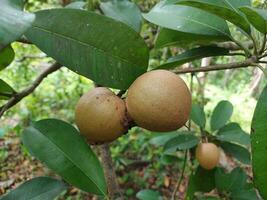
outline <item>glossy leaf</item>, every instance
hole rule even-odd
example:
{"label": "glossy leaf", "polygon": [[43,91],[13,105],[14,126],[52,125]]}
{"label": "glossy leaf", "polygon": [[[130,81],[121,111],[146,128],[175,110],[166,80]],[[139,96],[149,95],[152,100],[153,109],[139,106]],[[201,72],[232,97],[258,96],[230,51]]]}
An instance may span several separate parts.
{"label": "glossy leaf", "polygon": [[1,198],[0,199],[1,200],[50,200],[56,198],[62,191],[66,189],[66,185],[62,182],[58,180],[48,177],[37,177],[25,182],[15,189],[10,192],[6,195]]}
{"label": "glossy leaf", "polygon": [[195,123],[202,128],[205,128],[206,120],[206,118],[203,107],[202,107],[199,105],[194,104],[193,103],[191,112],[190,117],[193,121]]}
{"label": "glossy leaf", "polygon": [[177,0],[178,4],[183,5],[191,6],[197,8],[198,8],[216,15],[234,24],[242,29],[247,33],[250,34],[250,25],[246,19],[238,9],[239,7],[244,6],[250,5],[250,0]]}
{"label": "glossy leaf", "polygon": [[32,28],[26,33],[27,37],[43,51],[63,65],[77,73],[91,79],[97,83],[104,86],[120,89],[127,89],[135,79],[146,71],[148,63],[148,49],[143,39],[132,29],[121,22],[116,21],[110,18],[92,12],[75,9],[68,9],[55,9],[40,11],[35,14],[37,16]]}
{"label": "glossy leaf", "polygon": [[259,31],[265,34],[267,33],[267,13],[266,9],[259,9],[247,6],[245,7],[239,8],[246,16],[250,23]]}
{"label": "glossy leaf", "polygon": [[221,141],[223,141],[240,144],[240,145],[249,146],[250,144],[250,135],[243,131],[239,124],[235,123],[230,123],[228,124],[219,130],[216,136],[217,139]]}
{"label": "glossy leaf", "polygon": [[[215,178],[214,180],[215,174],[215,169],[211,170],[206,170],[200,167],[198,167],[195,173],[190,176],[186,197],[190,200],[194,200],[193,199],[195,192],[209,192],[215,188]],[[205,180],[205,184],[203,184],[203,180]]]}
{"label": "glossy leaf", "polygon": [[0,80],[0,100],[5,100],[10,98],[8,97],[15,93],[15,91],[11,86],[1,79]]}
{"label": "glossy leaf", "polygon": [[73,2],[71,3],[66,6],[65,7],[65,8],[69,8],[78,9],[84,10],[86,5],[86,2],[82,1],[75,1],[77,2]]}
{"label": "glossy leaf", "polygon": [[148,13],[143,15],[144,18],[150,22],[162,27],[178,31],[185,33],[197,34],[197,35],[218,37],[216,38],[220,39],[229,40],[230,33],[227,25],[225,21],[213,15],[198,9],[186,6],[178,5],[174,5],[172,1],[168,1],[161,1]]}
{"label": "glossy leaf", "polygon": [[177,150],[186,150],[194,147],[199,143],[199,139],[198,137],[194,135],[194,132],[186,131],[182,132],[180,132],[177,136],[169,140],[164,146],[165,153],[166,152],[173,152]]}
{"label": "glossy leaf", "polygon": [[157,146],[161,146],[163,145],[171,139],[177,136],[178,134],[178,132],[174,131],[175,132],[161,133],[153,133],[151,134],[156,134],[149,142],[149,143]]}
{"label": "glossy leaf", "polygon": [[232,192],[230,196],[232,200],[261,200],[258,196],[256,191],[254,190],[256,189],[251,188],[253,189],[242,190],[234,191],[233,194]]}
{"label": "glossy leaf", "polygon": [[60,120],[52,119],[48,119],[39,121],[33,124],[33,126],[27,128],[23,133],[22,140],[23,138],[23,144],[27,147],[31,154],[47,165],[51,169],[64,178],[67,182],[87,192],[101,195],[105,195],[107,191],[103,170],[96,156],[86,142],[75,128],[69,124]]}
{"label": "glossy leaf", "polygon": [[13,48],[10,45],[2,49],[0,49],[0,71],[7,67],[14,59],[15,55]]}
{"label": "glossy leaf", "polygon": [[23,34],[24,34],[27,29],[30,28],[31,24],[34,20],[34,14],[27,13],[22,11],[23,5],[23,0],[1,0],[0,13],[0,44],[5,46],[17,39]]}
{"label": "glossy leaf", "polygon": [[218,103],[214,110],[212,114],[210,124],[212,132],[213,131],[217,130],[221,128],[225,125],[232,115],[233,111],[233,105],[228,101],[222,101]]}
{"label": "glossy leaf", "polygon": [[208,46],[204,47],[201,47],[192,49],[178,55],[169,59],[168,59],[167,63],[165,63],[157,67],[156,69],[170,69],[175,68],[182,65],[183,64],[196,60],[207,57],[225,55],[226,55],[230,52],[228,50],[223,48],[212,46]]}
{"label": "glossy leaf", "polygon": [[235,158],[239,161],[243,163],[244,164],[249,165],[251,164],[250,153],[247,149],[239,145],[234,144],[226,142],[222,143],[221,142],[221,146],[225,152],[227,154]]}
{"label": "glossy leaf", "polygon": [[252,166],[254,177],[254,183],[263,198],[263,199],[267,199],[267,174],[262,172],[266,172],[267,161],[266,157],[267,153],[267,102],[267,86],[266,86],[261,95],[258,101],[254,114],[252,122],[251,129],[252,130],[251,134],[252,160]]}
{"label": "glossy leaf", "polygon": [[197,45],[207,45],[214,42],[222,42],[228,39],[223,38],[219,38],[215,36],[194,34],[190,33],[186,33],[169,29],[165,28],[161,28],[156,38],[155,45],[156,48],[159,48],[167,46],[173,46],[175,45],[180,47],[184,47],[188,48],[188,46]]}
{"label": "glossy leaf", "polygon": [[247,182],[248,177],[246,173],[240,168],[236,168],[229,173],[230,174],[225,173],[223,169],[219,168],[218,168],[215,173],[215,180],[216,188],[221,192],[231,192],[240,190],[244,188]]}
{"label": "glossy leaf", "polygon": [[151,190],[145,189],[147,190],[142,190],[137,193],[136,196],[139,200],[161,200],[163,199],[157,191]]}
{"label": "glossy leaf", "polygon": [[140,32],[141,28],[142,17],[141,12],[137,5],[134,3],[127,0],[122,0],[124,1],[118,0],[111,0],[113,1],[102,2],[100,3],[100,7],[104,14],[114,19],[122,22],[133,28],[135,31]]}

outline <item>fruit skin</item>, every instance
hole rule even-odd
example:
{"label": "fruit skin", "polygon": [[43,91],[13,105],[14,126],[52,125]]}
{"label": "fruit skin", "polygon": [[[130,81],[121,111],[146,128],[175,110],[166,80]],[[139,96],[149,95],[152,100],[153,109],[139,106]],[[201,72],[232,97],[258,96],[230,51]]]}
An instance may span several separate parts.
{"label": "fruit skin", "polygon": [[99,144],[112,141],[116,139],[123,134],[128,131],[128,124],[126,114],[126,109],[125,102],[108,89],[103,87],[99,87],[93,89],[87,93],[82,96],[77,104],[75,114],[75,121],[82,135],[84,135],[90,143]]}
{"label": "fruit skin", "polygon": [[154,131],[164,132],[176,130],[184,125],[188,119],[191,111],[191,94],[188,88],[185,83],[180,77],[173,73],[166,70],[155,70],[146,73],[137,78],[130,87],[126,98],[126,102],[127,110],[132,118],[138,126],[142,127],[149,130]]}
{"label": "fruit skin", "polygon": [[196,158],[198,161],[201,167],[207,170],[210,170],[216,167],[219,161],[220,154],[220,150],[219,149],[215,144],[211,143],[201,143],[197,146],[196,151]]}

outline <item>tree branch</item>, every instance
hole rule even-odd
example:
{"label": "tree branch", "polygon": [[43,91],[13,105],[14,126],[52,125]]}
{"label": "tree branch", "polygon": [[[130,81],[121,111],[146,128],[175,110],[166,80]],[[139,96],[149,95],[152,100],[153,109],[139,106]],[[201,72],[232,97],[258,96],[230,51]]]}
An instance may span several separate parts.
{"label": "tree branch", "polygon": [[44,79],[46,77],[50,74],[54,72],[59,69],[62,65],[58,63],[55,63],[42,72],[33,82],[32,85],[18,93],[14,94],[8,101],[6,104],[1,107],[0,108],[0,119],[6,111],[15,105],[19,102],[24,98],[33,92],[41,83]]}
{"label": "tree branch", "polygon": [[[220,47],[225,48],[229,50],[234,51],[242,50],[240,47],[240,46],[233,42],[221,42],[223,43],[218,43],[217,46]],[[248,43],[244,43],[244,46],[249,49],[252,49],[254,47],[252,42],[246,42]]]}
{"label": "tree branch", "polygon": [[102,163],[104,170],[106,180],[108,188],[109,198],[112,200],[123,200],[120,190],[116,177],[116,175],[112,160],[110,151],[109,146],[108,144],[104,144],[100,146],[99,145],[99,150],[101,157]]}
{"label": "tree branch", "polygon": [[202,72],[217,71],[221,70],[232,69],[243,68],[252,66],[257,62],[257,58],[253,56],[254,57],[252,57],[241,62],[237,62],[226,64],[211,65],[209,66],[198,68],[188,68],[173,70],[171,71],[177,74],[193,73]]}

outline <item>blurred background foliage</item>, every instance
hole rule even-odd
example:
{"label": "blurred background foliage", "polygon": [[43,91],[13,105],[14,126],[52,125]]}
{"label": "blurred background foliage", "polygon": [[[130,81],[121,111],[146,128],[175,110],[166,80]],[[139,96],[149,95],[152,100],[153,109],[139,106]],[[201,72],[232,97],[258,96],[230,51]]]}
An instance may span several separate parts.
{"label": "blurred background foliage", "polygon": [[[163,149],[149,143],[150,139],[155,135],[147,131],[139,128],[132,128],[131,133],[122,137],[112,145],[112,152],[118,175],[120,184],[125,190],[124,192],[126,196],[133,197],[139,189],[150,188],[158,190],[167,196],[173,184],[172,180],[177,178],[183,162],[176,162],[183,159],[179,152],[176,157],[162,156]],[[23,100],[8,112],[5,115],[0,122],[0,140],[1,144],[6,144],[10,139],[18,138],[23,128],[33,121],[48,118],[58,118],[69,122],[74,123],[74,110],[77,102],[81,95],[93,87],[92,81],[77,75],[66,68],[62,68],[45,79],[35,92]],[[206,74],[197,74],[197,78],[193,77],[193,86],[192,91],[194,103],[204,104],[206,115],[210,116],[213,109],[218,102],[222,100],[229,100],[234,106],[234,112],[231,121],[239,123],[244,130],[249,133],[251,121],[257,99],[262,89],[267,82],[263,77],[258,69],[254,68],[244,68],[246,69],[230,70],[213,72]],[[14,48],[16,55],[14,62],[7,68],[0,72],[0,78],[12,86],[15,90],[19,91],[31,84],[31,83],[40,72],[50,65],[53,61],[32,45],[17,43],[13,43],[12,46]],[[169,56],[182,52],[182,48],[172,47],[168,47],[161,49],[152,49],[150,56],[150,67],[152,68],[166,61]],[[26,0],[26,10],[33,11],[57,7],[61,7],[59,0]],[[5,169],[9,169],[9,146],[0,145],[0,182],[4,182],[11,178],[5,174]],[[142,30],[142,34],[147,40],[148,46],[153,45],[155,27],[145,21]],[[227,63],[240,60],[241,58],[237,56],[235,57],[217,57],[210,60],[205,59],[210,63]],[[147,11],[158,1],[154,0],[135,0],[143,12]],[[32,159],[22,146],[19,156],[24,156],[28,159]],[[261,7],[267,5],[259,0],[253,0],[254,6]],[[190,85],[191,75],[183,75],[182,78]],[[5,188],[2,183],[0,186],[0,194],[6,192],[11,186]],[[201,60],[189,64],[195,66],[201,66]],[[30,177],[25,176],[19,178],[22,179],[15,180],[15,184]],[[76,191],[74,199],[80,199],[80,193]],[[205,85],[199,85],[199,81],[205,82]],[[0,100],[0,105],[5,102]],[[34,170],[34,166],[29,168]],[[237,33],[236,38],[240,37]],[[132,168],[136,170],[129,170]]]}

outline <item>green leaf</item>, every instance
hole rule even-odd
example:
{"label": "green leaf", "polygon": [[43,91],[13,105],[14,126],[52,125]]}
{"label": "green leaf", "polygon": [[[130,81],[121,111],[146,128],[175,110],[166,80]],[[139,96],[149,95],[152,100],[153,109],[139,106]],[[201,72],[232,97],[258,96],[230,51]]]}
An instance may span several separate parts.
{"label": "green leaf", "polygon": [[221,143],[221,146],[225,152],[227,154],[235,158],[239,161],[243,163],[244,164],[249,165],[251,164],[250,153],[247,149],[239,145],[226,142],[222,142],[224,143]]}
{"label": "green leaf", "polygon": [[188,46],[197,45],[207,45],[211,43],[218,42],[222,42],[228,39],[223,38],[219,38],[215,36],[203,35],[188,33],[186,33],[169,29],[165,28],[161,28],[156,38],[155,45],[156,48],[159,48],[167,46],[178,46],[186,48],[188,48]]}
{"label": "green leaf", "polygon": [[65,8],[69,8],[78,9],[85,10],[86,2],[82,1],[75,1],[77,2],[73,2],[69,4],[66,6],[65,7]]}
{"label": "green leaf", "polygon": [[215,180],[216,188],[221,192],[232,192],[240,190],[244,188],[247,183],[248,176],[247,175],[241,168],[236,168],[229,173],[230,174],[225,173],[223,169],[219,168],[218,168],[215,173]]}
{"label": "green leaf", "polygon": [[247,6],[239,8],[246,16],[249,22],[259,31],[265,34],[267,33],[267,13],[266,9],[260,9],[254,8]]}
{"label": "green leaf", "polygon": [[232,116],[233,110],[233,105],[228,101],[222,101],[218,103],[214,110],[212,114],[210,123],[211,127],[211,130],[214,131],[219,129],[223,127],[230,118]]}
{"label": "green leaf", "polygon": [[114,0],[106,2],[101,2],[100,5],[101,10],[102,10],[105,15],[110,17],[114,19],[122,22],[128,25],[133,28],[136,32],[140,32],[141,29],[142,17],[140,10],[136,4],[127,0],[122,0],[124,1],[118,0]]}
{"label": "green leaf", "polygon": [[266,171],[267,161],[266,157],[267,153],[267,102],[267,86],[266,86],[261,95],[258,101],[254,114],[252,122],[251,129],[252,130],[251,134],[252,160],[252,166],[254,177],[254,183],[263,198],[263,199],[267,199],[267,173],[262,173]]}
{"label": "green leaf", "polygon": [[177,136],[178,134],[178,132],[174,131],[175,132],[161,133],[152,133],[153,135],[157,135],[153,137],[149,142],[149,143],[157,146],[161,146],[163,145],[171,139]]}
{"label": "green leaf", "polygon": [[137,193],[136,196],[139,200],[163,200],[163,199],[157,191],[150,190],[146,189],[147,190],[142,190]]}
{"label": "green leaf", "polygon": [[[187,190],[186,199],[193,200],[193,199],[195,192],[209,192],[215,188],[215,177],[214,179],[215,173],[215,169],[211,170],[206,170],[200,167],[198,167],[195,173],[190,176],[189,182]],[[205,180],[205,181],[203,185],[203,180]]]}
{"label": "green leaf", "polygon": [[15,55],[13,48],[9,45],[8,46],[4,47],[6,48],[0,49],[0,71],[7,67],[14,59]]}
{"label": "green leaf", "polygon": [[144,41],[138,33],[123,23],[101,15],[92,12],[75,9],[68,9],[55,9],[40,11],[36,13],[36,18],[32,28],[26,33],[27,37],[43,51],[63,65],[77,73],[93,80],[98,84],[109,87],[120,89],[127,89],[133,81],[147,70],[148,62],[148,49]]}
{"label": "green leaf", "polygon": [[256,189],[250,189],[246,190],[242,190],[234,191],[233,194],[232,192],[230,196],[232,200],[260,200],[255,190]]}
{"label": "green leaf", "polygon": [[24,183],[17,188],[13,190],[6,195],[1,198],[0,199],[1,200],[50,200],[56,198],[62,191],[66,189],[66,185],[62,182],[58,180],[48,177],[38,177],[30,180]]}
{"label": "green leaf", "polygon": [[204,46],[206,47],[202,47],[191,49],[180,54],[176,56],[169,59],[168,59],[167,63],[165,63],[155,68],[158,69],[170,69],[175,68],[182,65],[182,64],[186,63],[203,58],[208,57],[215,56],[226,55],[230,52],[227,49],[213,46]]}
{"label": "green leaf", "polygon": [[177,156],[168,154],[163,154],[161,157],[160,162],[165,165],[169,165],[174,163],[178,163],[180,160]]}
{"label": "green leaf", "polygon": [[195,123],[202,128],[205,128],[206,120],[206,118],[203,107],[202,107],[198,105],[194,104],[193,103],[191,112],[190,117],[193,121]]}
{"label": "green leaf", "polygon": [[105,195],[107,191],[103,170],[96,156],[86,142],[75,128],[69,124],[60,120],[54,119],[46,119],[34,123],[32,127],[28,127],[23,133],[22,137],[23,143],[29,150],[31,154],[47,165],[51,169],[64,178],[67,182],[87,192],[101,195]]}
{"label": "green leaf", "polygon": [[1,0],[0,13],[0,44],[5,46],[17,39],[29,28],[30,28],[31,24],[34,20],[34,14],[26,13],[22,11],[23,5],[23,1],[21,0]]}
{"label": "green leaf", "polygon": [[235,123],[230,123],[220,129],[219,130],[216,136],[217,139],[221,141],[224,141],[232,143],[236,143],[241,145],[248,146],[250,145],[250,135],[243,131],[239,124]]}
{"label": "green leaf", "polygon": [[250,0],[177,0],[178,4],[183,5],[191,6],[208,12],[218,16],[230,22],[239,27],[247,33],[250,34],[250,25],[246,19],[243,15],[243,13],[238,10],[239,7],[244,6],[250,5]]}
{"label": "green leaf", "polygon": [[5,100],[9,99],[9,97],[15,93],[15,91],[11,86],[1,79],[0,80],[0,100]]}
{"label": "green leaf", "polygon": [[185,132],[180,132],[177,136],[169,140],[164,146],[165,153],[166,152],[173,152],[177,150],[186,150],[195,147],[199,142],[200,141],[198,137],[196,136],[195,136],[194,132],[190,131],[183,131]]}
{"label": "green leaf", "polygon": [[229,40],[230,36],[229,29],[225,21],[213,15],[198,9],[186,6],[172,4],[173,1],[168,1],[161,1],[148,13],[143,15],[144,18],[150,22],[162,27],[178,31],[185,33],[195,34],[203,36],[210,36],[215,37],[221,40]]}

